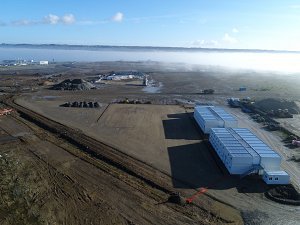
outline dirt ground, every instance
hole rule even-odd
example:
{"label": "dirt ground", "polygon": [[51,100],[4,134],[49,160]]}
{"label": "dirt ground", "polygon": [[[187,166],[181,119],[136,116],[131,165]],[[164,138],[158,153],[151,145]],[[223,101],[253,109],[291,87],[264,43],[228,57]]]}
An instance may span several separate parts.
{"label": "dirt ground", "polygon": [[[173,105],[166,106],[160,105],[136,105],[116,104],[104,105],[101,109],[65,108],[57,107],[58,103],[54,101],[25,102],[22,100],[17,100],[18,103],[23,104],[27,107],[59,122],[80,130],[92,137],[109,144],[131,155],[159,168],[165,172],[170,172],[170,165],[162,162],[168,161],[172,150],[177,151],[175,147],[180,145],[184,151],[184,146],[188,145],[198,147],[201,138],[190,118],[191,115],[187,115],[184,108],[179,106]],[[186,131],[183,134],[182,130]],[[180,149],[177,153],[180,154]]]}
{"label": "dirt ground", "polygon": [[[110,104],[100,118],[94,117],[94,121],[90,124],[86,124],[84,116],[93,117],[93,112],[88,109],[77,109],[86,111],[87,114],[78,113],[79,116],[73,122],[73,126],[90,136],[116,147],[121,151],[134,157],[150,165],[172,177],[172,186],[183,193],[188,193],[195,188],[199,188],[208,187],[207,195],[228,203],[236,207],[243,212],[246,218],[250,217],[249,221],[253,220],[253,216],[249,216],[255,207],[258,213],[258,217],[266,214],[269,217],[259,224],[282,222],[283,215],[289,214],[289,210],[294,210],[293,207],[281,206],[282,212],[274,214],[275,208],[280,207],[277,203],[273,203],[269,200],[264,198],[263,194],[267,189],[267,185],[264,184],[262,180],[250,178],[241,180],[239,178],[227,176],[217,165],[212,155],[199,130],[192,118],[191,109],[187,112],[185,108],[177,105],[140,105]],[[42,108],[46,117],[53,117],[53,110],[62,110],[58,107],[51,108],[56,105],[47,104],[47,100],[43,102],[27,101],[18,98],[17,102],[37,112]],[[237,116],[242,127],[247,127],[255,131],[260,130],[259,125],[248,119],[246,114],[241,113],[240,111],[228,108],[231,112]],[[62,112],[54,114],[60,115],[58,122],[72,124],[72,118]],[[259,134],[268,144],[270,140],[265,140],[269,135],[267,131],[263,132],[261,130]],[[290,217],[290,222],[298,217]],[[201,195],[200,202],[206,199]],[[281,141],[276,141],[278,146]],[[259,201],[260,206],[256,206]],[[286,165],[284,162],[284,170]],[[272,146],[274,149],[274,142]],[[207,174],[209,170],[209,177]]]}
{"label": "dirt ground", "polygon": [[[195,204],[203,206],[204,211],[166,204],[159,204],[169,198],[165,194],[148,188],[142,191],[135,186],[136,182],[125,182],[108,174],[77,157],[72,153],[81,154],[79,150],[62,140],[54,140],[46,131],[33,128],[34,132],[26,126],[20,128],[12,121],[1,119],[0,126],[3,130],[13,132],[9,137],[0,137],[0,141],[8,141],[7,150],[16,140],[10,140],[13,135],[20,139],[23,146],[30,150],[27,159],[32,163],[44,167],[32,161],[33,155],[37,155],[39,163],[43,162],[58,171],[72,181],[78,190],[71,185],[64,186],[65,180],[58,181],[51,177],[44,175],[47,184],[54,180],[64,192],[76,192],[74,199],[68,195],[60,202],[56,200],[49,204],[44,202],[47,213],[42,210],[40,216],[34,217],[36,222],[51,221],[57,224],[73,222],[81,216],[81,223],[120,224],[179,224],[208,223],[219,224],[226,221],[210,216],[210,211],[227,221],[239,221],[239,214],[221,202],[231,205],[242,213],[245,224],[299,224],[299,207],[284,206],[266,199],[263,194],[268,187],[260,180],[252,176],[242,180],[235,177],[228,177],[220,167],[198,129],[184,107],[173,104],[206,103],[224,105],[228,97],[250,97],[254,99],[269,98],[284,98],[290,100],[300,99],[299,85],[300,79],[295,75],[261,74],[251,71],[227,71],[220,68],[200,68],[183,65],[166,65],[155,62],[105,62],[99,63],[61,64],[44,72],[49,76],[55,76],[56,82],[69,78],[84,78],[115,70],[138,70],[148,74],[150,79],[160,85],[159,92],[148,93],[140,86],[132,85],[112,84],[100,85],[99,89],[81,92],[53,91],[37,84],[45,80],[44,76],[30,76],[31,70],[26,71],[26,81],[20,85],[26,87],[32,84],[33,88],[21,92],[17,102],[28,108],[104,142],[170,176],[169,182],[175,190],[186,196],[192,196],[201,186],[209,189],[206,193],[195,198]],[[243,125],[252,129],[281,154],[286,161],[290,155],[275,134],[262,130],[259,125],[249,119],[246,115],[234,109],[231,111],[241,120]],[[98,101],[101,105],[100,109],[82,109],[57,107],[66,101]],[[1,71],[0,86],[9,90],[15,87],[13,71]],[[155,105],[119,105],[110,103],[125,98],[151,101]],[[283,168],[291,172],[294,181],[299,176],[296,165],[283,161]],[[211,88],[216,90],[215,95],[200,95],[201,90]],[[19,146],[15,155],[21,161],[25,161],[18,152],[25,150]],[[70,199],[71,211],[62,211]],[[99,209],[105,212],[103,216],[93,217]],[[238,91],[239,86],[245,86],[248,90],[244,92]],[[54,212],[60,212],[57,222]],[[22,80],[19,70],[18,79]],[[36,73],[40,70],[32,70]],[[100,163],[97,159],[95,163]]]}
{"label": "dirt ground", "polygon": [[[1,118],[0,125],[1,131],[1,137],[11,137],[18,136],[18,139],[11,140],[5,143],[1,142],[0,165],[2,171],[0,188],[1,192],[0,216],[1,224],[219,224],[223,221],[194,206],[186,207],[166,203],[168,196],[164,193],[154,188],[148,187],[131,177],[115,169],[109,170],[109,166],[98,161],[90,164],[93,160],[73,146],[28,122],[18,117],[5,116]],[[20,135],[21,130],[25,131]]]}

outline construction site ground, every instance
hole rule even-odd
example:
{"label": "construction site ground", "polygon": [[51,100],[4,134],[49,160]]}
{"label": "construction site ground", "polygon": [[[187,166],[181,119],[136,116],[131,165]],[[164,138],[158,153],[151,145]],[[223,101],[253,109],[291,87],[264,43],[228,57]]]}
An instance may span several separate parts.
{"label": "construction site ground", "polygon": [[[253,176],[242,178],[229,176],[212,149],[192,118],[193,103],[225,105],[228,97],[250,98],[256,100],[266,98],[284,98],[296,102],[300,96],[298,75],[286,75],[248,71],[241,71],[182,64],[170,64],[155,62],[120,62],[78,63],[60,63],[41,68],[24,67],[1,69],[0,84],[1,92],[11,93],[15,98],[15,102],[8,100],[9,105],[0,105],[0,108],[11,107],[18,111],[10,115],[0,116],[0,157],[1,185],[0,224],[235,224],[258,225],[283,224],[294,225],[300,222],[300,207],[283,205],[267,199],[263,193],[269,188],[260,178]],[[51,84],[74,78],[90,79],[98,78],[100,74],[133,69],[146,73],[155,86],[151,93],[139,84],[130,84],[123,82],[99,84],[96,90],[80,91],[58,91],[50,90]],[[237,116],[240,126],[249,128],[270,145],[283,157],[282,167],[289,172],[295,185],[299,184],[299,162],[289,160],[299,149],[290,150],[285,147],[277,133],[264,130],[261,124],[256,123],[238,109],[226,109]],[[59,107],[60,104],[76,101],[100,102],[100,108],[73,108]],[[167,202],[171,192],[180,192],[183,200],[192,199],[193,203],[185,206]],[[126,99],[144,102],[151,101],[152,105],[122,105],[111,103]],[[215,89],[214,95],[202,95],[202,91],[209,88]],[[240,86],[245,86],[248,90],[243,92],[238,91]],[[293,121],[285,118],[281,123]],[[292,123],[297,131],[298,123]]]}
{"label": "construction site ground", "polygon": [[[205,207],[193,205],[183,206],[167,203],[168,194],[147,184],[133,176],[100,160],[94,158],[84,153],[75,146],[16,115],[1,117],[0,123],[1,135],[1,153],[0,164],[2,173],[0,214],[1,224],[219,224],[223,223],[236,224],[241,224],[239,213],[231,207],[221,204],[214,204],[210,199],[205,199],[206,205],[213,211],[208,211]],[[213,212],[226,210],[223,218]]]}
{"label": "construction site ground", "polygon": [[[296,222],[299,218],[297,213],[300,208],[281,205],[265,198],[264,193],[268,188],[261,179],[254,177],[241,179],[237,177],[228,176],[220,166],[200,131],[195,124],[192,117],[191,110],[187,110],[183,107],[176,105],[149,105],[103,104],[103,109],[86,109],[80,108],[70,109],[75,116],[69,116],[70,112],[64,113],[64,108],[58,107],[58,103],[54,100],[33,101],[28,97],[17,99],[17,103],[34,110],[61,123],[70,124],[84,133],[100,141],[108,143],[123,152],[149,165],[170,176],[170,185],[175,189],[188,196],[200,188],[207,188],[208,190],[205,194],[195,198],[202,203],[212,199],[229,204],[241,211],[245,220],[250,224],[254,221],[261,225],[269,223],[278,224],[287,222],[285,215],[290,214],[288,221]],[[243,121],[248,116],[237,111],[231,110],[241,121],[241,127],[250,126]],[[260,129],[252,120],[250,129]],[[210,201],[209,206],[213,205]]]}

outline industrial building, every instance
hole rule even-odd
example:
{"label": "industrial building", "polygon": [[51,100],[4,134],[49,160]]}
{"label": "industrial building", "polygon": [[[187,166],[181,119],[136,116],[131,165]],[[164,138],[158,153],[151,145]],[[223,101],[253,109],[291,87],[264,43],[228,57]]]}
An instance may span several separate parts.
{"label": "industrial building", "polygon": [[221,107],[209,106],[196,106],[195,109],[194,113],[194,117],[200,127],[205,134],[209,134],[211,130],[211,128],[219,128],[230,127],[234,128],[238,127],[238,122],[236,118],[227,112],[222,108]]}
{"label": "industrial building", "polygon": [[209,139],[211,144],[222,161],[230,174],[235,174],[245,176],[251,173],[257,173],[263,176],[263,180],[268,184],[289,184],[290,179],[288,174],[280,169],[281,157],[273,150],[249,130],[246,128],[211,128]]}
{"label": "industrial building", "polygon": [[290,182],[290,178],[288,174],[280,169],[281,157],[247,128],[238,128],[238,122],[236,118],[220,107],[210,106],[195,106],[194,118],[204,133],[209,135],[209,140],[212,146],[226,167],[230,174],[239,175],[242,177],[252,173],[256,173],[262,175],[262,179],[268,184],[287,184]]}
{"label": "industrial building", "polygon": [[47,61],[40,61],[39,64],[42,65],[48,65],[50,63]]}

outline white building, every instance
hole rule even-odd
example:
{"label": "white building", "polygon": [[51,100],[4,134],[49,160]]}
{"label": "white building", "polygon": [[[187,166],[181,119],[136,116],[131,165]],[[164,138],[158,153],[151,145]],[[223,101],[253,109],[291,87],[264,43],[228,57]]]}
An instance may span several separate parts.
{"label": "white building", "polygon": [[39,64],[42,65],[48,65],[50,63],[47,61],[40,61]]}
{"label": "white building", "polygon": [[288,184],[290,181],[289,175],[284,171],[265,171],[263,175],[263,180],[268,184]]}
{"label": "white building", "polygon": [[120,80],[133,79],[134,77],[134,75],[111,75],[107,77],[106,80]]}
{"label": "white building", "polygon": [[211,144],[222,161],[230,174],[246,175],[255,172],[263,175],[263,180],[269,184],[288,184],[290,179],[288,174],[285,172],[280,170],[281,157],[273,150],[250,131],[245,128],[211,128],[209,140]]}
{"label": "white building", "polygon": [[211,106],[196,106],[194,112],[194,117],[200,127],[205,134],[209,134],[211,129],[212,128],[233,127],[233,128],[238,127],[238,122],[236,118],[230,114],[226,112],[223,108],[219,107]]}

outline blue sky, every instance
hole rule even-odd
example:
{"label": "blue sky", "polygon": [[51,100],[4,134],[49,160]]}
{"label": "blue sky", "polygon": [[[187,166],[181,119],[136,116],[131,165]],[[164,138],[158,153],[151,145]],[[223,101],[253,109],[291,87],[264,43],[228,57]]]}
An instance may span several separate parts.
{"label": "blue sky", "polygon": [[173,0],[109,0],[105,1],[97,0],[55,0],[47,1],[29,0],[25,1],[17,0],[6,0],[1,2],[0,15],[0,43],[27,43],[40,44],[44,43],[67,44],[133,45],[150,46],[171,46],[194,47],[268,49],[300,50],[300,1],[284,0]]}

